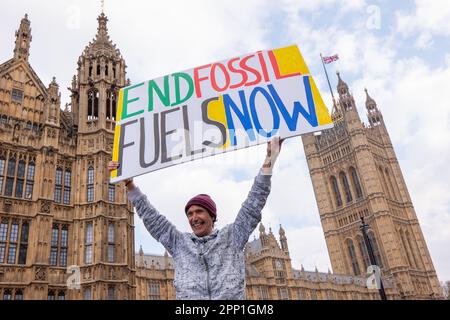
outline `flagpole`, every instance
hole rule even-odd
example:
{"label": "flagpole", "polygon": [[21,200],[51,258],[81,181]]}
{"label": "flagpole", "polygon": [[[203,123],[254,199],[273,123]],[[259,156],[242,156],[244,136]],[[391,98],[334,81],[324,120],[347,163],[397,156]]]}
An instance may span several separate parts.
{"label": "flagpole", "polygon": [[336,104],[333,92],[329,79],[327,71],[324,63],[322,54],[320,53],[321,60],[326,76],[330,91],[332,96],[333,102],[333,107],[337,106],[336,105]]}

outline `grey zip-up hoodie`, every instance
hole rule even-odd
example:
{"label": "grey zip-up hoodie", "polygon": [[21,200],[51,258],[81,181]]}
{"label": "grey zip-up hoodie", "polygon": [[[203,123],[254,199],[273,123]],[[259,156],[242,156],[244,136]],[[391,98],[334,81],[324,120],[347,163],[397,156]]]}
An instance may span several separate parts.
{"label": "grey zip-up hoodie", "polygon": [[182,233],[152,206],[145,195],[137,187],[128,193],[128,197],[136,209],[138,215],[143,221],[145,226],[151,235],[164,246],[174,259],[175,276],[174,283],[177,299],[245,299],[245,266],[243,250],[251,234],[261,220],[261,211],[265,204],[271,188],[271,175],[265,175],[260,172],[254,181],[253,185],[234,222],[219,230],[215,229],[209,236],[199,237],[192,233]]}

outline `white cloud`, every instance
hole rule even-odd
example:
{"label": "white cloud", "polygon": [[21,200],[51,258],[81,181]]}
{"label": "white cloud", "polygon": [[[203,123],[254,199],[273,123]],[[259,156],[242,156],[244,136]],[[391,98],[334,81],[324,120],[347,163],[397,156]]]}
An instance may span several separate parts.
{"label": "white cloud", "polygon": [[431,1],[421,0],[415,0],[415,10],[413,13],[397,12],[398,31],[403,33],[409,35],[415,32],[428,31],[432,32],[433,34],[450,35],[450,26],[449,22],[450,16],[450,7],[447,0],[435,0]]}
{"label": "white cloud", "polygon": [[449,21],[450,17],[450,7],[447,0],[435,0],[431,1],[421,0],[416,0],[415,3],[416,4],[414,12],[410,13],[410,12],[399,11],[396,13],[397,21],[397,31],[404,37],[416,37],[415,45],[417,48],[424,49],[428,48],[433,45],[433,36],[450,36],[450,25]]}

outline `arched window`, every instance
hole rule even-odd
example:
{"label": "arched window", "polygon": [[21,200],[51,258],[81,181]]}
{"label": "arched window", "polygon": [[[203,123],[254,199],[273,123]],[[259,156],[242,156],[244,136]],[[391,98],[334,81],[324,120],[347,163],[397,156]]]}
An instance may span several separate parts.
{"label": "arched window", "polygon": [[115,287],[111,285],[112,286],[108,286],[108,289],[107,300],[115,300]]}
{"label": "arched window", "polygon": [[91,300],[91,289],[92,288],[88,287],[84,289],[83,294],[83,299],[86,300]]}
{"label": "arched window", "polygon": [[61,229],[60,251],[60,266],[64,267],[67,266],[67,257],[68,237],[68,227],[67,225],[63,225]]}
{"label": "arched window", "polygon": [[5,193],[4,191],[5,196],[12,196],[13,192],[13,187],[15,175],[16,165],[17,162],[15,157],[11,157],[8,161],[7,170],[7,176],[6,180]]}
{"label": "arched window", "polygon": [[367,249],[364,239],[362,235],[358,235],[357,238],[357,240],[359,248],[362,258],[365,268],[366,271],[369,265],[371,265],[370,260]]}
{"label": "arched window", "polygon": [[333,193],[335,198],[336,206],[338,207],[342,206],[342,199],[340,193],[338,184],[337,180],[333,175],[330,179],[331,185],[332,185]]}
{"label": "arched window", "polygon": [[346,202],[348,203],[352,201],[352,196],[350,188],[348,181],[348,180],[345,173],[344,172],[340,172],[340,177],[342,184],[344,188],[344,190],[346,197]]}
{"label": "arched window", "polygon": [[23,300],[23,294],[22,290],[19,289],[15,291],[15,300]]}
{"label": "arched window", "polygon": [[8,257],[7,263],[10,264],[15,264],[16,262],[17,251],[19,230],[19,221],[15,219],[14,219],[12,223],[10,231]]}
{"label": "arched window", "polygon": [[20,246],[19,251],[19,257],[18,264],[22,265],[26,264],[27,252],[28,244],[29,224],[26,220],[22,223],[21,230]]}
{"label": "arched window", "polygon": [[109,90],[107,91],[106,108],[106,118],[110,120],[115,120],[116,116],[116,106],[117,102],[116,98],[117,96],[115,91],[113,90]]}
{"label": "arched window", "polygon": [[55,300],[55,292],[53,290],[49,290],[51,291],[48,291],[48,300]]}
{"label": "arched window", "polygon": [[92,253],[93,233],[93,227],[92,222],[87,222],[86,224],[85,243],[85,263],[87,264],[91,264],[92,262]]}
{"label": "arched window", "polygon": [[12,291],[9,289],[5,289],[4,292],[3,296],[3,300],[12,300]]}
{"label": "arched window", "polygon": [[94,169],[91,165],[88,169],[87,186],[87,201],[89,202],[93,202],[94,200]]}
{"label": "arched window", "polygon": [[34,162],[30,162],[28,165],[27,174],[27,179],[26,184],[25,195],[26,199],[32,199],[34,181],[35,167],[35,166]]}
{"label": "arched window", "polygon": [[7,240],[8,224],[9,224],[8,219],[4,218],[1,220],[0,227],[0,263],[4,263],[6,258],[5,258],[7,242],[8,238]]}
{"label": "arched window", "polygon": [[64,184],[63,203],[66,204],[70,204],[71,183],[71,170],[67,168],[66,167],[64,174]]}
{"label": "arched window", "polygon": [[88,115],[88,120],[94,120],[98,119],[98,114],[99,96],[99,92],[96,90],[90,90],[88,93]]}
{"label": "arched window", "polygon": [[2,193],[4,181],[5,162],[6,162],[4,158],[2,157],[0,157],[0,196]]}
{"label": "arched window", "polygon": [[360,198],[363,196],[362,191],[362,190],[357,172],[355,168],[354,167],[350,167],[350,171],[352,179],[353,184],[355,188],[357,198],[359,199]]}
{"label": "arched window", "polygon": [[100,65],[101,64],[97,64],[97,75],[100,75],[100,69],[101,71]]}
{"label": "arched window", "polygon": [[353,242],[351,239],[347,239],[347,247],[349,255],[352,265],[354,274],[356,275],[360,275],[361,274],[354,246]]}
{"label": "arched window", "polygon": [[21,159],[18,164],[17,177],[16,184],[15,197],[19,198],[23,198],[23,192],[25,173],[26,162],[22,159]]}
{"label": "arched window", "polygon": [[93,67],[91,64],[89,67],[89,77],[92,77],[92,73]]}
{"label": "arched window", "polygon": [[115,244],[115,230],[114,223],[110,222],[108,226],[108,262],[114,262]]}
{"label": "arched window", "polygon": [[58,167],[56,170],[55,179],[55,186],[54,201],[58,203],[61,203],[62,191],[62,179],[63,171],[62,169]]}
{"label": "arched window", "polygon": [[54,224],[52,229],[51,240],[50,262],[50,265],[53,266],[57,266],[58,262],[58,253],[59,233],[59,228],[58,224]]}
{"label": "arched window", "polygon": [[106,65],[105,68],[105,76],[108,76],[108,65]]}
{"label": "arched window", "polygon": [[378,244],[376,240],[376,238],[372,230],[368,232],[368,237],[371,244],[376,263],[380,268],[383,268],[383,265],[381,255]]}
{"label": "arched window", "polygon": [[65,293],[62,291],[61,290],[58,294],[58,300],[65,300]]}

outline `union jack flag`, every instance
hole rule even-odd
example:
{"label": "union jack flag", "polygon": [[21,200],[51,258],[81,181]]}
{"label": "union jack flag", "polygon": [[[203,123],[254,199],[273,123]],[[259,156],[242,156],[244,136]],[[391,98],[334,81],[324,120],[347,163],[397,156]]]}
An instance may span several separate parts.
{"label": "union jack flag", "polygon": [[323,61],[325,64],[329,64],[330,63],[338,60],[339,58],[337,54],[336,55],[325,57],[323,57]]}

